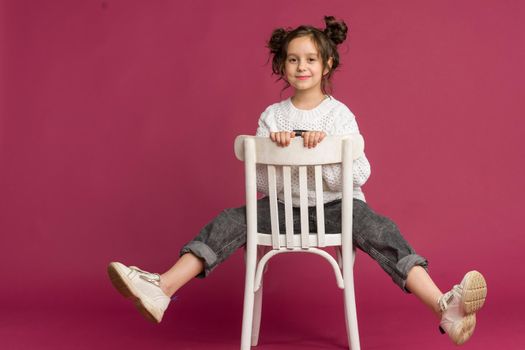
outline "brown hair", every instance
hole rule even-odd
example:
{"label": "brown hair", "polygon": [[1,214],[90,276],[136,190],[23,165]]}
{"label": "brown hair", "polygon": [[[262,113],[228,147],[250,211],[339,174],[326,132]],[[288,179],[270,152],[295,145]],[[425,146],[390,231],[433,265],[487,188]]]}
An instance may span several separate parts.
{"label": "brown hair", "polygon": [[[309,25],[302,25],[294,29],[288,28],[278,28],[274,30],[266,46],[270,49],[270,56],[272,56],[272,73],[279,76],[278,80],[284,80],[284,69],[287,56],[287,51],[289,43],[296,38],[309,35],[320,54],[323,67],[323,71],[328,68],[328,73],[322,77],[321,89],[326,95],[326,88],[331,89],[330,80],[335,70],[339,65],[339,55],[337,50],[337,46],[346,40],[348,28],[344,21],[338,21],[332,16],[325,16],[324,19],[326,26],[324,30],[319,29]],[[327,64],[331,57],[333,61],[331,67]],[[290,86],[287,81],[283,90]]]}

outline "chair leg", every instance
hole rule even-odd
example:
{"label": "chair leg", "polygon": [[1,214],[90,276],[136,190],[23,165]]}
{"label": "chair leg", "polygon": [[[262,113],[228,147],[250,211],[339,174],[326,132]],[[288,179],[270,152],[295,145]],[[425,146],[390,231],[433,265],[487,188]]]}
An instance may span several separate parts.
{"label": "chair leg", "polygon": [[[250,251],[251,250],[247,249],[246,256],[246,273],[245,288],[243,312],[242,330],[241,341],[241,350],[250,350],[251,348],[252,327],[253,323],[254,299],[254,288],[255,278],[256,260],[256,256],[252,256]],[[254,255],[257,253],[254,250]]]}
{"label": "chair leg", "polygon": [[355,300],[352,291],[352,296],[347,296],[345,291],[345,300],[344,304],[345,308],[345,318],[347,329],[348,342],[351,350],[360,350],[360,345],[358,329],[357,320],[357,315],[356,311]]}
{"label": "chair leg", "polygon": [[348,342],[351,350],[360,350],[360,345],[357,320],[357,313],[355,299],[353,268],[353,260],[350,265],[349,258],[353,259],[355,255],[354,251],[348,258],[343,256],[344,296],[345,318],[346,323]]}
{"label": "chair leg", "polygon": [[[256,292],[255,291],[254,309],[252,330],[251,343],[252,346],[257,346],[259,337],[261,320],[262,310],[263,286],[264,278],[262,278],[261,283],[260,289]],[[265,246],[257,246],[257,262],[256,267],[258,267],[259,263],[262,258],[272,248]],[[263,271],[263,275],[265,274],[268,268],[268,264],[266,264]]]}
{"label": "chair leg", "polygon": [[254,306],[253,321],[251,340],[251,346],[257,346],[258,344],[259,335],[261,319],[262,309],[263,286],[263,282],[261,280],[261,285],[259,289],[255,294]]}

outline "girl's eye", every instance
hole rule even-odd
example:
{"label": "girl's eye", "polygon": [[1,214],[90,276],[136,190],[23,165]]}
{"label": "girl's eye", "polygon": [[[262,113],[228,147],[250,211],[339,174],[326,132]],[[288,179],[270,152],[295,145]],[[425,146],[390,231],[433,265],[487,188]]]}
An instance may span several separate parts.
{"label": "girl's eye", "polygon": [[294,58],[290,58],[289,61],[290,62],[292,63],[296,61],[296,59]]}

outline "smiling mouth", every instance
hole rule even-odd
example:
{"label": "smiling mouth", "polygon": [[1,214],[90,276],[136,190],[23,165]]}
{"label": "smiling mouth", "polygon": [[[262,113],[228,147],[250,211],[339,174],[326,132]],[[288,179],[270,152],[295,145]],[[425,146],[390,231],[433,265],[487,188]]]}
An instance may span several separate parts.
{"label": "smiling mouth", "polygon": [[300,80],[304,80],[310,78],[309,76],[297,76],[296,78]]}

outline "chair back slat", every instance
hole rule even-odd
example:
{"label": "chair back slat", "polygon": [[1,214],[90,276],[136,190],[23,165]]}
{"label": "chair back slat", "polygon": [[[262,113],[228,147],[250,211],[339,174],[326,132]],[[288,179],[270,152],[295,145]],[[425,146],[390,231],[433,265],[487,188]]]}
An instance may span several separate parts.
{"label": "chair back slat", "polygon": [[315,186],[316,208],[317,231],[318,243],[319,247],[325,247],[325,231],[324,208],[323,188],[322,177],[322,166],[319,165],[314,168],[315,170],[314,174],[315,178]]}
{"label": "chair back slat", "polygon": [[283,184],[285,205],[286,245],[287,248],[294,248],[294,242],[293,237],[294,233],[293,206],[292,200],[291,179],[291,166],[283,166]]}
{"label": "chair back slat", "polygon": [[279,240],[279,224],[278,211],[277,192],[276,169],[272,164],[267,166],[268,177],[269,197],[269,201],[271,221],[272,241],[272,245],[274,249],[280,249]]}
{"label": "chair back slat", "polygon": [[301,230],[301,248],[309,248],[309,224],[308,201],[307,174],[307,166],[299,166],[299,180],[300,202],[300,208]]}

